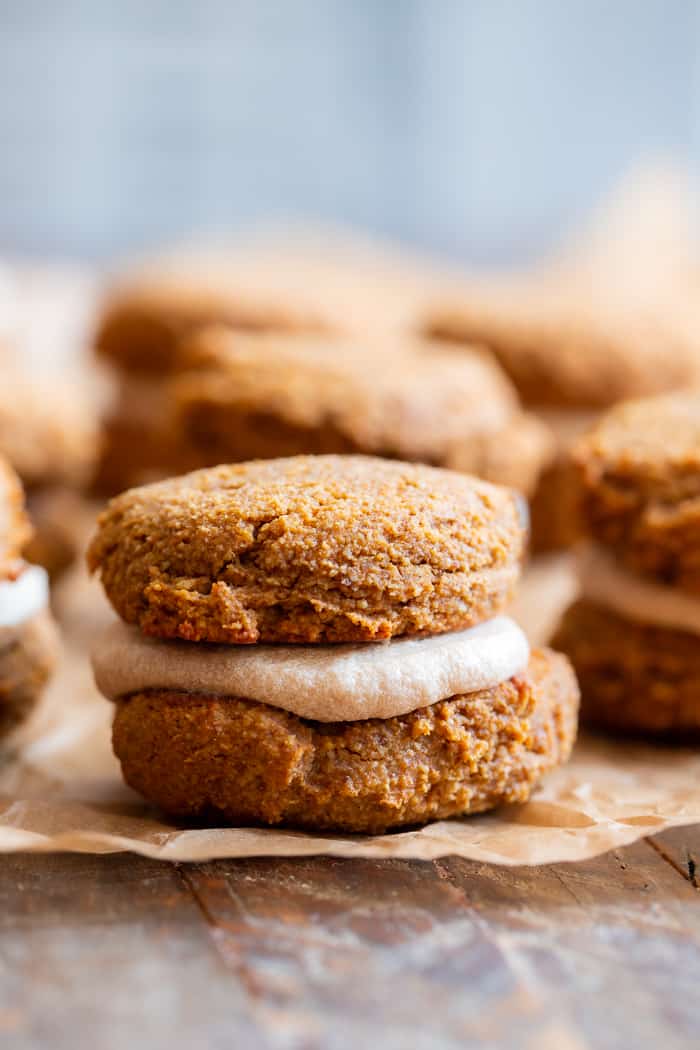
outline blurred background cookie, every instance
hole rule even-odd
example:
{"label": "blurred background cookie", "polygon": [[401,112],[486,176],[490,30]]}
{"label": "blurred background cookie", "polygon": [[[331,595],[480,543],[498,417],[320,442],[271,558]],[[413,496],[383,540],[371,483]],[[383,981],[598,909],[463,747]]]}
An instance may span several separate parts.
{"label": "blurred background cookie", "polygon": [[631,402],[617,407],[575,446],[573,456],[582,513],[590,543],[579,552],[581,597],[566,613],[555,641],[569,654],[580,678],[585,721],[612,731],[670,734],[685,739],[700,732],[700,430],[700,394],[689,393]]}
{"label": "blurred background cookie", "polygon": [[222,329],[204,330],[183,349],[183,361],[189,366],[170,386],[172,432],[180,439],[183,467],[210,466],[222,462],[308,453],[363,453],[457,469],[531,493],[554,448],[547,428],[520,409],[516,392],[498,365],[477,350],[456,357],[436,346],[411,340],[348,339],[290,336],[247,337]]}
{"label": "blurred background cookie", "polygon": [[589,274],[574,267],[475,284],[451,305],[436,308],[427,325],[428,333],[451,344],[480,345],[490,349],[513,382],[525,405],[543,419],[557,436],[559,455],[543,478],[532,504],[534,548],[544,550],[571,545],[578,530],[566,455],[573,441],[595,422],[597,414],[618,401],[690,386],[700,378],[700,316],[693,317],[688,300],[665,289],[650,293],[647,287],[618,289],[611,274]]}
{"label": "blurred background cookie", "polygon": [[0,457],[0,739],[4,738],[30,715],[55,666],[57,657],[57,633],[48,609],[49,591],[47,574],[41,567],[29,564],[21,557],[32,531],[25,513],[23,494],[19,480],[7,461]]}

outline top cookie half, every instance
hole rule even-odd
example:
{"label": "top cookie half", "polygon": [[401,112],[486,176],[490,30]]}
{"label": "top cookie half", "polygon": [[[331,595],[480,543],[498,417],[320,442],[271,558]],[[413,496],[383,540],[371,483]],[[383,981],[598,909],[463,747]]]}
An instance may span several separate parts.
{"label": "top cookie half", "polygon": [[653,577],[659,581],[700,595],[700,392],[691,392],[624,403],[605,415],[594,429],[577,443],[573,455],[578,479],[582,517],[588,532],[596,541],[612,549],[623,564],[636,573]]}
{"label": "top cookie half", "polygon": [[413,328],[424,307],[427,291],[437,279],[431,268],[395,253],[342,238],[342,242],[294,238],[227,251],[186,252],[151,262],[113,287],[98,326],[95,340],[97,353],[123,372],[148,375],[175,372],[181,367],[182,341],[207,324],[223,324],[239,331],[344,334],[406,330]]}
{"label": "top cookie half", "polygon": [[450,301],[436,305],[426,321],[428,335],[456,344],[478,344],[492,351],[516,387],[525,405],[583,409],[604,409],[623,399],[659,394],[689,385],[698,377],[700,360],[696,318],[688,318],[680,302],[638,300],[560,278],[534,278],[472,285]]}
{"label": "top cookie half", "polygon": [[511,383],[490,356],[474,351],[457,355],[438,346],[407,340],[334,340],[295,336],[244,336],[221,327],[202,331],[186,348],[191,369],[180,375],[169,388],[174,410],[173,428],[183,443],[183,460],[193,468],[234,461],[305,454],[364,454],[447,467],[530,493],[552,452],[550,433],[538,419],[522,412]]}
{"label": "top cookie half", "polygon": [[99,570],[107,595],[120,616],[154,637],[230,643],[280,642],[291,643],[367,641],[465,628],[496,615],[510,601],[519,571],[525,540],[520,501],[510,490],[445,470],[359,456],[302,456],[213,468],[127,492],[113,500],[102,515],[87,557],[91,570]]}

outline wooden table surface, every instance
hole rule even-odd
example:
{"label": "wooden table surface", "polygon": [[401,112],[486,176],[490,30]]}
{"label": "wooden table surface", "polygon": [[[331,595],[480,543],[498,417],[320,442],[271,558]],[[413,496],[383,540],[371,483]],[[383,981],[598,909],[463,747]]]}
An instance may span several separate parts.
{"label": "wooden table surface", "polygon": [[449,858],[433,862],[316,859],[228,861],[176,866],[125,855],[6,855],[0,858],[0,1046],[13,1050],[102,1048],[354,1048],[502,1047],[544,1050],[696,1048],[700,1045],[700,826],[673,831],[583,864],[506,869]]}

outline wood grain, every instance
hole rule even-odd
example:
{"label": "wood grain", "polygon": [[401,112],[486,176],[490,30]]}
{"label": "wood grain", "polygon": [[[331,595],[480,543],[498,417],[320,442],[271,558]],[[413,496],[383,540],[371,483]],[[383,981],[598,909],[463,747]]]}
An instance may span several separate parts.
{"label": "wood grain", "polygon": [[207,1047],[338,1048],[381,1045],[383,1049],[475,1047],[571,1050],[629,1047],[672,1050],[696,1047],[700,1025],[700,893],[691,874],[700,844],[700,828],[683,828],[586,863],[535,868],[501,868],[450,858],[432,863],[327,859],[226,861],[174,866],[129,856],[5,856],[0,859],[0,1042],[18,1050],[39,1048]]}
{"label": "wood grain", "polygon": [[0,859],[0,1043],[19,1050],[39,1048],[206,1047],[339,1048],[376,1045],[386,1049],[474,1047],[572,1050],[628,1047],[671,1050],[695,1047],[700,1026],[700,893],[689,874],[700,843],[700,828],[677,830],[581,865],[506,869],[450,858],[432,863],[331,859],[255,860],[172,866],[129,856],[5,856]]}

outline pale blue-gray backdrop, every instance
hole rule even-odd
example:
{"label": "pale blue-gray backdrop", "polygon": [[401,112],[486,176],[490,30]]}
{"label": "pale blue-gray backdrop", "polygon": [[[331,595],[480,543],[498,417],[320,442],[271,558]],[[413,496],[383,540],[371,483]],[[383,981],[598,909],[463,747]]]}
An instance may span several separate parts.
{"label": "pale blue-gray backdrop", "polygon": [[198,230],[235,229],[268,218],[310,217],[352,223],[471,260],[519,257],[539,250],[633,163],[649,155],[670,154],[694,166],[699,147],[698,71],[700,4],[690,0],[114,0],[0,0],[0,251],[106,258]]}

